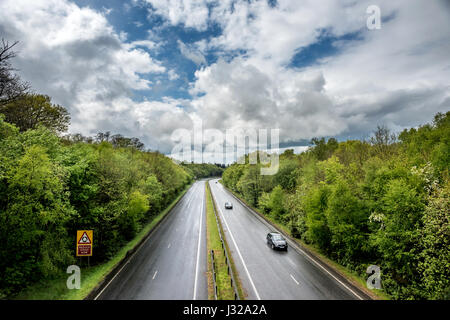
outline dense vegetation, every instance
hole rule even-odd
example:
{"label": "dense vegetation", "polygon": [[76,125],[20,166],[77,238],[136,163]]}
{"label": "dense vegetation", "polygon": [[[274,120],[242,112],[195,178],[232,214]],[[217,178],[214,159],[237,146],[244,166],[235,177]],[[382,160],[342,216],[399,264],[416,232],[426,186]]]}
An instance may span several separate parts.
{"label": "dense vegetation", "polygon": [[368,265],[380,265],[383,290],[396,299],[450,299],[450,212],[449,208],[450,112],[435,115],[433,123],[401,132],[398,136],[393,135],[384,127],[379,128],[369,142],[355,140],[339,142],[334,139],[313,139],[313,145],[308,151],[298,155],[289,150],[280,155],[280,167],[278,173],[272,176],[260,176],[259,165],[233,164],[223,172],[223,184],[239,194],[249,203],[280,223],[288,227],[292,235],[314,246],[331,258],[366,278],[365,272]]}
{"label": "dense vegetation", "polygon": [[197,179],[204,178],[221,176],[225,167],[225,165],[217,164],[206,164],[190,163],[186,163],[184,162],[180,164]]}
{"label": "dense vegetation", "polygon": [[132,147],[115,147],[107,141],[92,143],[63,141],[50,130],[42,126],[21,133],[16,126],[6,123],[0,115],[0,275],[0,287],[4,294],[8,294],[36,280],[56,274],[75,261],[75,235],[77,229],[93,229],[95,233],[95,248],[91,263],[105,261],[117,252],[124,243],[133,238],[143,225],[164,208],[179,194],[192,179],[192,175],[163,155],[156,152],[144,152]]}
{"label": "dense vegetation", "polygon": [[94,229],[94,254],[91,258],[90,264],[100,263],[109,259],[146,224],[171,203],[200,172],[216,175],[218,167],[213,165],[198,165],[180,166],[167,157],[157,152],[144,151],[144,144],[136,138],[128,138],[119,134],[99,133],[94,137],[85,137],[79,134],[61,136],[70,123],[70,115],[64,107],[51,103],[50,97],[29,92],[29,85],[23,82],[15,73],[10,61],[15,55],[11,48],[15,46],[2,41],[0,45],[0,291],[0,297],[11,295],[36,281],[57,276],[76,261],[75,254],[76,229]]}

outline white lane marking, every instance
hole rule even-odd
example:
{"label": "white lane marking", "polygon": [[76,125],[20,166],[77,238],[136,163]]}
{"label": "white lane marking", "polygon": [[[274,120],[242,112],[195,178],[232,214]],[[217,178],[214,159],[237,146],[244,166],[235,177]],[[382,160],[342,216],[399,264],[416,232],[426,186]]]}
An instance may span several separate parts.
{"label": "white lane marking", "polygon": [[230,234],[232,240],[238,254],[242,262],[247,275],[249,279],[253,289],[256,295],[258,300],[262,300],[261,299],[250,274],[243,258],[232,233],[230,228],[229,227],[224,215],[220,207],[218,208],[224,221],[229,234]]}
{"label": "white lane marking", "polygon": [[193,296],[193,300],[196,300],[197,292],[198,273],[199,267],[200,252],[201,246],[201,241],[202,227],[202,223],[203,209],[204,205],[203,196],[202,197],[201,206],[201,210],[200,219],[198,244],[197,257],[196,268],[195,273],[194,292]]}
{"label": "white lane marking", "polygon": [[168,248],[172,247],[171,246],[171,244],[169,242]]}
{"label": "white lane marking", "polygon": [[299,282],[296,280],[292,274],[290,274],[290,276],[297,285],[299,285]]}
{"label": "white lane marking", "polygon": [[[336,277],[320,264],[312,257],[307,253],[303,250],[295,243],[295,248],[303,254],[323,270],[336,281],[340,284],[359,299],[364,301],[364,299],[355,292]],[[254,213],[249,209],[247,207],[242,201],[232,194],[233,197],[242,204],[243,207],[245,208],[261,221],[265,225],[270,227],[273,228],[273,226],[272,226],[260,217],[255,213]],[[294,248],[292,241],[288,240],[288,244],[289,242]]]}
{"label": "white lane marking", "polygon": [[154,276],[153,274],[152,280],[154,280],[158,272],[159,271],[155,271]]}
{"label": "white lane marking", "polygon": [[[94,299],[95,300],[97,300],[109,286],[117,276],[132,259],[136,254],[145,244],[150,237],[151,236],[148,236],[141,245],[138,250],[135,251],[130,257],[127,261],[114,276],[105,286],[97,295]],[[180,198],[180,202],[177,203],[170,211],[174,210],[176,206],[177,208],[182,200]],[[153,233],[159,228],[161,224],[159,225],[150,232]],[[192,189],[190,189],[183,197],[187,195],[190,191]],[[192,185],[191,188],[193,187]]]}

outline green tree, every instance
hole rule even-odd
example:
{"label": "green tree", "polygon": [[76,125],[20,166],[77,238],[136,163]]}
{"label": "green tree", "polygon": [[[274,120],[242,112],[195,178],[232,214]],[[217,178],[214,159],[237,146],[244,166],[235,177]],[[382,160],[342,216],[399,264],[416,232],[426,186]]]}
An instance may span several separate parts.
{"label": "green tree", "polygon": [[325,213],[328,206],[328,199],[330,192],[329,187],[324,184],[322,184],[317,187],[313,188],[308,192],[305,203],[306,219],[306,224],[307,228],[306,237],[309,242],[316,244],[322,249],[328,252],[330,251],[331,234]]}
{"label": "green tree", "polygon": [[258,200],[261,193],[261,186],[260,165],[248,165],[248,169],[240,179],[237,185],[238,190],[242,193],[244,197],[252,206],[257,207],[258,205]]}
{"label": "green tree", "polygon": [[148,197],[137,191],[131,193],[129,198],[127,210],[123,212],[119,218],[118,222],[123,234],[127,240],[132,239],[136,234],[139,230],[141,226],[140,223],[143,219],[145,214],[150,208],[149,204]]}
{"label": "green tree", "polygon": [[325,141],[325,138],[313,138],[310,143],[314,145],[311,150],[312,154],[320,161],[328,159],[338,147],[338,143],[336,139],[334,138],[329,138],[328,141]]}
{"label": "green tree", "polygon": [[269,201],[269,207],[271,211],[271,213],[276,220],[280,220],[282,215],[285,213],[284,202],[284,195],[282,187],[278,185],[274,188],[270,194]]}
{"label": "green tree", "polygon": [[70,219],[74,212],[67,200],[67,194],[64,186],[65,172],[61,167],[52,164],[44,149],[38,146],[31,146],[17,163],[17,167],[10,169],[8,183],[8,204],[6,210],[0,216],[0,271],[2,275],[1,286],[13,289],[17,289],[30,281],[37,280],[41,276],[50,276],[56,274],[60,268],[74,261],[68,247],[69,240],[65,231],[65,223]]}
{"label": "green tree", "polygon": [[153,174],[152,174],[141,184],[141,188],[144,194],[148,197],[151,210],[151,212],[155,213],[159,212],[162,208],[163,194],[163,188],[161,184]]}
{"label": "green tree", "polygon": [[37,94],[25,94],[11,102],[0,106],[0,113],[5,114],[5,120],[10,123],[15,124],[22,132],[30,129],[34,129],[41,125],[55,132],[62,132],[66,131],[70,122],[70,116],[67,110],[62,106],[51,103],[51,98],[48,96]]}
{"label": "green tree", "polygon": [[399,298],[410,298],[412,293],[405,290],[406,286],[415,286],[419,275],[417,271],[417,255],[420,252],[418,246],[420,238],[420,223],[424,207],[423,196],[417,192],[416,188],[409,183],[404,179],[396,179],[388,182],[386,193],[381,200],[383,213],[382,224],[378,230],[373,236],[374,243],[377,247],[382,257],[382,266],[385,276],[385,284],[392,293]]}
{"label": "green tree", "polygon": [[450,188],[448,183],[445,187],[440,187],[433,191],[430,197],[429,202],[422,218],[423,228],[420,233],[420,244],[423,249],[420,254],[419,270],[423,275],[423,283],[426,296],[430,299],[450,299],[450,206],[449,204]]}

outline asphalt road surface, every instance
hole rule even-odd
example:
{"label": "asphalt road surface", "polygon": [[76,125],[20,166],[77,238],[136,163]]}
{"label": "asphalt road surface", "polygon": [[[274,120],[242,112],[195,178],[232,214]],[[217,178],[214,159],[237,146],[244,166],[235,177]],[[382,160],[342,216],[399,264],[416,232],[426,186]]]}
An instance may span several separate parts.
{"label": "asphalt road surface", "polygon": [[164,220],[150,236],[140,249],[136,252],[96,298],[107,300],[135,299],[144,300],[156,299],[167,300],[177,299],[182,300],[208,299],[206,271],[207,264],[206,253],[206,217],[204,204],[205,200],[205,181],[197,181],[190,189]]}
{"label": "asphalt road surface", "polygon": [[[326,271],[304,254],[295,250],[290,246],[288,252],[274,251],[266,243],[266,234],[274,230],[268,224],[263,222],[238,201],[231,193],[215,180],[211,180],[210,184],[212,192],[217,204],[225,234],[243,286],[248,299],[299,299],[313,300],[320,299],[336,299],[345,300],[366,298],[361,293],[356,291],[335,276]],[[233,209],[225,209],[223,204],[228,201],[233,204]]]}

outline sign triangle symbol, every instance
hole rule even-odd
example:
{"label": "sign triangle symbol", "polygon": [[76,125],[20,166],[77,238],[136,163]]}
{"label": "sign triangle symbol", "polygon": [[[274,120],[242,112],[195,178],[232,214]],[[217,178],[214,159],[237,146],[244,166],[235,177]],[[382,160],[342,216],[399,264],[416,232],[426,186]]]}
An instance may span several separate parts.
{"label": "sign triangle symbol", "polygon": [[91,242],[86,232],[84,232],[78,243],[81,244],[90,244]]}

